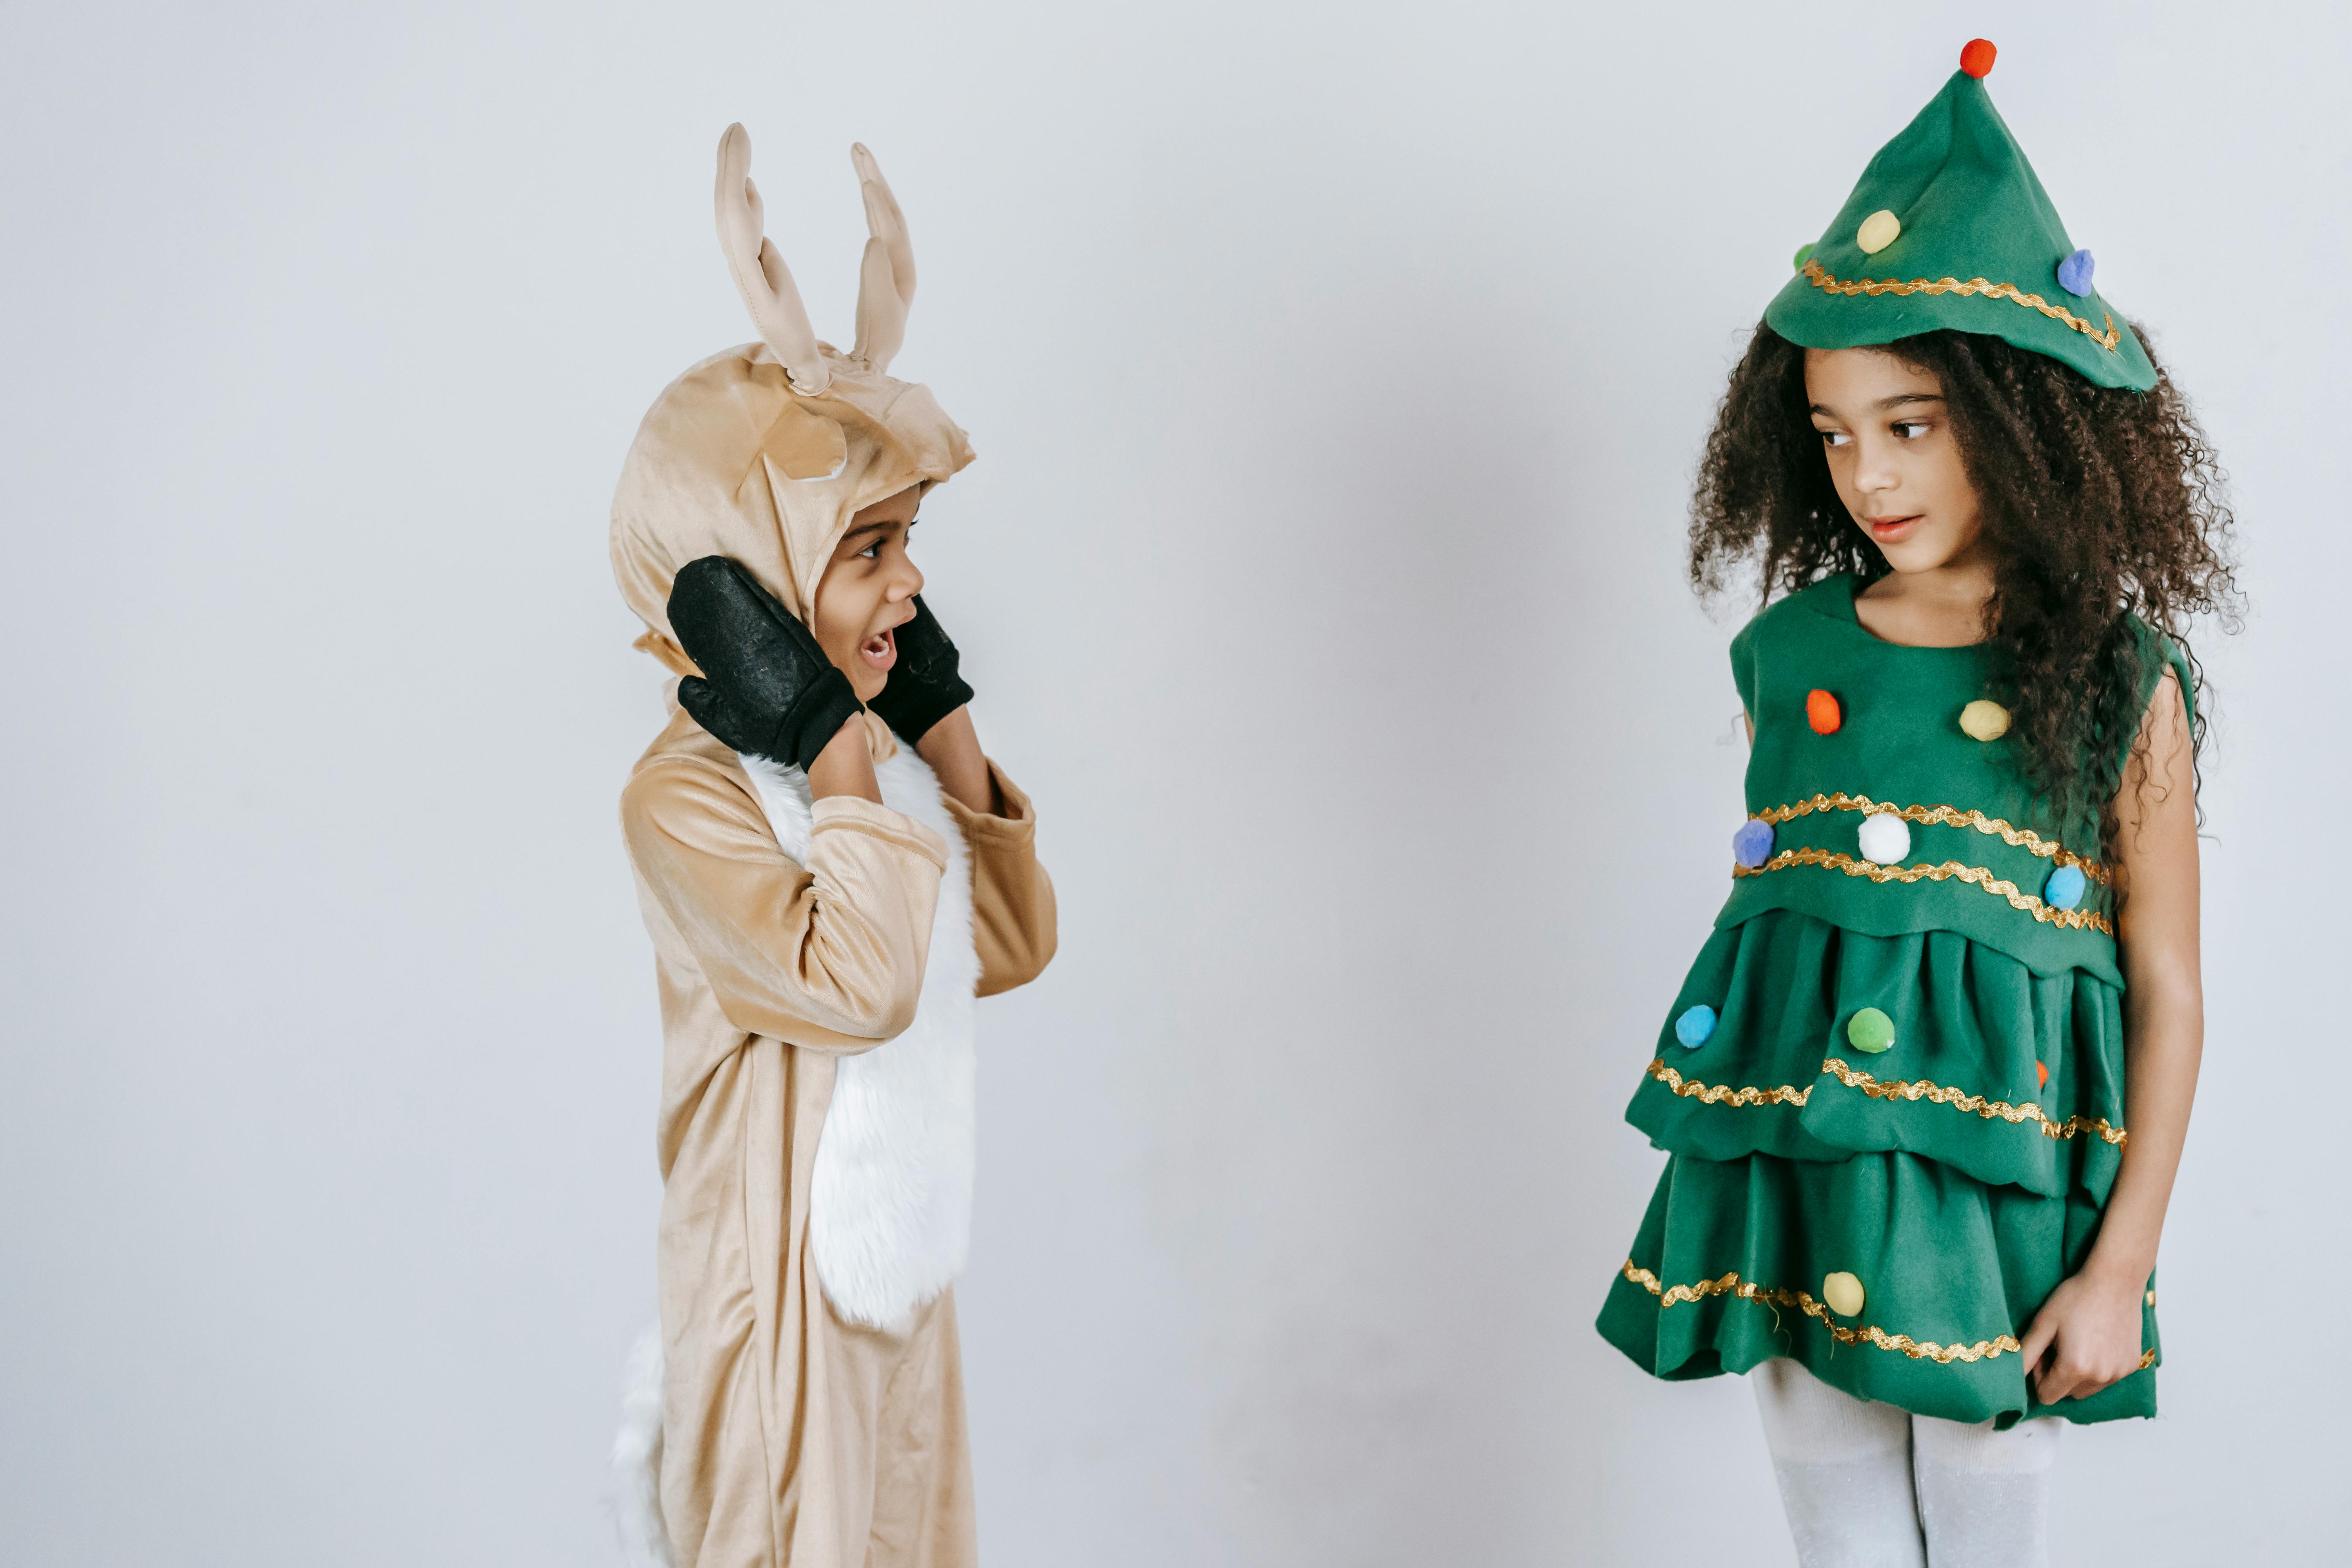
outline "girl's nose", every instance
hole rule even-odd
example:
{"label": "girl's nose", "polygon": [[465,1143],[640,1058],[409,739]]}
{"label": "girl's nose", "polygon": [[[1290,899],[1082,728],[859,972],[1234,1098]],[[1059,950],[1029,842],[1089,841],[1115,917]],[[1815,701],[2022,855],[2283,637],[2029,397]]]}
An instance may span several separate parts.
{"label": "girl's nose", "polygon": [[1862,445],[1854,475],[1855,488],[1866,494],[1893,489],[1899,481],[1890,458],[1892,455],[1881,444],[1865,441]]}

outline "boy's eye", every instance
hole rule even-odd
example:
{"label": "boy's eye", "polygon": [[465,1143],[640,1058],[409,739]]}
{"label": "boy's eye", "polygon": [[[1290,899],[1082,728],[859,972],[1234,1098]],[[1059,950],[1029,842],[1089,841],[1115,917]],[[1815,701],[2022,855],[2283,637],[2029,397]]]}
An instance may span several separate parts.
{"label": "boy's eye", "polygon": [[1833,447],[1840,447],[1850,443],[1852,438],[1849,433],[1837,430],[1821,430],[1817,432],[1822,438],[1827,446]]}

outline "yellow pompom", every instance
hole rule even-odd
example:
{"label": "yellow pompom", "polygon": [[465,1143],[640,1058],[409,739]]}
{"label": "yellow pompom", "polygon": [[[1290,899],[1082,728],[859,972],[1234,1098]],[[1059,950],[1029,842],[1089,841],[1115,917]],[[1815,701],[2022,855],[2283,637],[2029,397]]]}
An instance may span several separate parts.
{"label": "yellow pompom", "polygon": [[1864,254],[1875,254],[1892,244],[1901,232],[1901,222],[1891,210],[1882,209],[1865,218],[1858,229],[1857,243]]}
{"label": "yellow pompom", "polygon": [[2011,714],[2003,706],[1989,700],[1979,699],[1966,704],[1959,717],[1959,726],[1968,735],[1980,742],[1988,742],[2004,734],[2011,726]]}
{"label": "yellow pompom", "polygon": [[1866,1300],[1864,1289],[1856,1275],[1841,1271],[1828,1274],[1823,1280],[1822,1300],[1833,1313],[1845,1317],[1859,1317]]}

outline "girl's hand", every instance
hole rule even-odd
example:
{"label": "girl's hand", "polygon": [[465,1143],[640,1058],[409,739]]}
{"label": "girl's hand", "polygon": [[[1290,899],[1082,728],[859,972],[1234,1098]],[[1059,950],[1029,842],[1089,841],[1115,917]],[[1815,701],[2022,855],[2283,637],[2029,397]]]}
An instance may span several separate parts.
{"label": "girl's hand", "polygon": [[2036,1401],[2051,1405],[2064,1397],[2087,1398],[2139,1369],[2142,1355],[2143,1284],[2095,1276],[2087,1269],[2066,1279],[2054,1290],[2033,1320],[2022,1342],[2022,1355],[2034,1378]]}

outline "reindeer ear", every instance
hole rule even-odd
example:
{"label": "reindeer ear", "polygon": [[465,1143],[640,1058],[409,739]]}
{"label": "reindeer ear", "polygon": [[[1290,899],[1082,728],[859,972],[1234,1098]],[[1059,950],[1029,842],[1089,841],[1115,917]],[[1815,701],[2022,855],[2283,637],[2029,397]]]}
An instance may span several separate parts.
{"label": "reindeer ear", "polygon": [[719,242],[736,285],[759,333],[784,367],[795,391],[810,396],[824,391],[830,381],[803,301],[779,252],[764,238],[764,207],[750,177],[751,144],[745,129],[739,123],[729,126],[719,147],[715,209]]}
{"label": "reindeer ear", "polygon": [[791,480],[825,480],[838,475],[845,465],[847,449],[845,431],[838,423],[792,401],[766,434],[761,449]]}
{"label": "reindeer ear", "polygon": [[903,343],[907,320],[917,281],[911,245],[903,215],[870,152],[861,143],[852,145],[853,164],[858,174],[870,237],[861,260],[856,342],[853,353],[878,373],[884,372]]}

